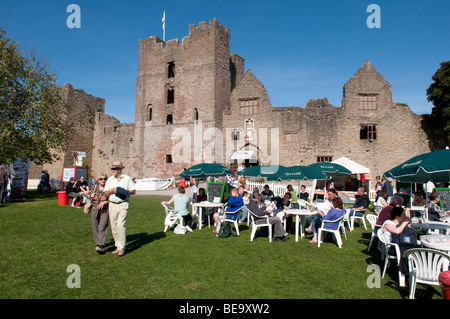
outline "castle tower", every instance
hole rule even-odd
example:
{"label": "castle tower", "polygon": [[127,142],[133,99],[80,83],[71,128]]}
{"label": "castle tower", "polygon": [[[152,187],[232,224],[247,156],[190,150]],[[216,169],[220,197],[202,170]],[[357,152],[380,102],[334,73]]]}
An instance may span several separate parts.
{"label": "castle tower", "polygon": [[136,89],[135,133],[135,175],[143,177],[168,177],[180,174],[184,168],[202,162],[220,162],[221,137],[222,123],[223,111],[229,107],[229,98],[231,90],[230,61],[230,30],[220,25],[216,18],[208,22],[200,22],[198,26],[189,25],[189,35],[180,42],[176,39],[164,43],[157,36],[139,40],[139,62]]}

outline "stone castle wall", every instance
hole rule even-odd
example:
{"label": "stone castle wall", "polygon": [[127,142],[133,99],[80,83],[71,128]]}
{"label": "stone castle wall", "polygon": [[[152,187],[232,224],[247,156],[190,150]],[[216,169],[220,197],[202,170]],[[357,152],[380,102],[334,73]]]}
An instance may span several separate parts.
{"label": "stone castle wall", "polygon": [[[421,127],[422,117],[413,113],[406,104],[393,102],[391,86],[368,60],[344,85],[341,106],[332,106],[326,98],[312,99],[303,107],[274,107],[264,86],[250,70],[245,71],[245,60],[237,54],[230,54],[230,30],[213,20],[189,26],[189,35],[180,41],[176,39],[164,42],[155,36],[139,40],[139,62],[136,89],[135,124],[123,124],[111,116],[104,114],[104,101],[68,86],[63,89],[65,98],[73,105],[73,119],[78,121],[77,138],[67,142],[67,150],[55,173],[60,174],[63,165],[71,164],[70,150],[86,151],[88,155],[87,161],[92,175],[109,171],[109,164],[116,159],[122,160],[126,166],[125,173],[137,178],[178,176],[184,169],[201,162],[215,162],[227,165],[241,163],[230,158],[236,150],[252,150],[259,164],[308,165],[320,160],[335,159],[345,156],[371,169],[373,175],[378,175],[415,155],[429,151],[427,136]],[[368,139],[368,133],[363,128],[374,131]]]}

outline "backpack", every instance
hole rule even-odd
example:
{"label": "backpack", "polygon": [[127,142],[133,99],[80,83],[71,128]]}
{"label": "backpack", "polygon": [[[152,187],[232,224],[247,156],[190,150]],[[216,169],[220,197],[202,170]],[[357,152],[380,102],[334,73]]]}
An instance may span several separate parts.
{"label": "backpack", "polygon": [[231,235],[236,236],[236,232],[235,231],[231,226],[229,222],[222,222],[221,221],[219,230],[217,234],[217,237],[222,238],[226,238],[230,236]]}
{"label": "backpack", "polygon": [[411,228],[407,226],[404,229],[401,234],[392,234],[391,238],[391,242],[397,244],[404,246],[409,246],[416,247],[417,245],[417,239],[416,232]]}

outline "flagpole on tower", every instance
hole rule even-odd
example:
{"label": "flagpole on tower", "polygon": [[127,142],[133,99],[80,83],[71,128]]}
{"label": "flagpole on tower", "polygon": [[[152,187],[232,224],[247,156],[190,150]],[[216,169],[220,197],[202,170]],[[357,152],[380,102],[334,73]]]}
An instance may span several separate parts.
{"label": "flagpole on tower", "polygon": [[163,36],[163,40],[165,43],[165,11],[164,11],[162,20]]}

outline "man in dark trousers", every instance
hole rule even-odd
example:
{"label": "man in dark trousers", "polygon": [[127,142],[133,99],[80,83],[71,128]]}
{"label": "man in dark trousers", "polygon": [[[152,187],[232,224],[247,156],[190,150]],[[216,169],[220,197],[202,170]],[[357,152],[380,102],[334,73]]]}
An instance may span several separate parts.
{"label": "man in dark trousers", "polygon": [[[257,216],[263,217],[271,213],[271,211],[267,211],[265,206],[259,207],[258,203],[262,201],[262,195],[256,194],[250,202],[247,207],[247,208]],[[282,224],[281,219],[277,217],[269,217],[269,223],[274,226],[274,233],[275,241],[281,242],[285,242],[288,238],[284,236],[284,228]],[[254,221],[258,224],[258,219]]]}

